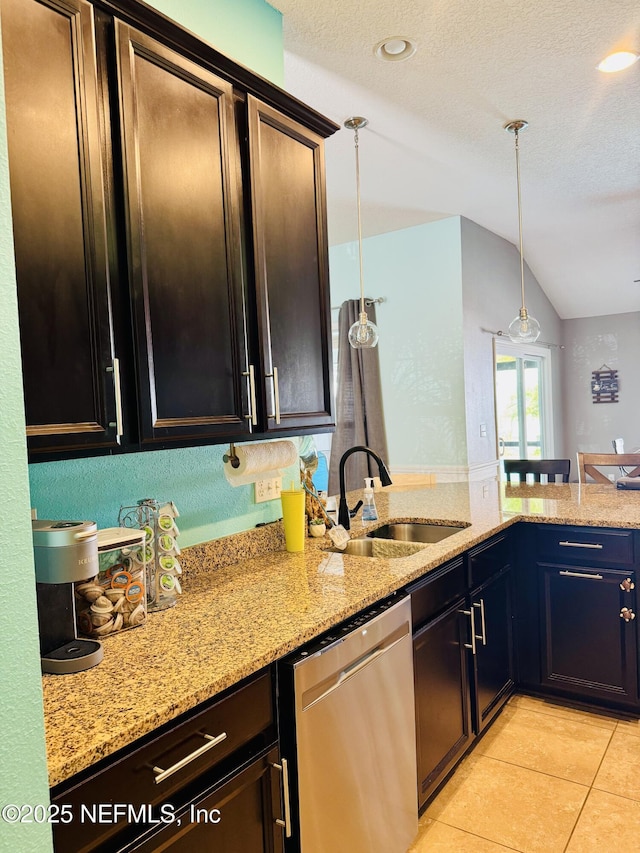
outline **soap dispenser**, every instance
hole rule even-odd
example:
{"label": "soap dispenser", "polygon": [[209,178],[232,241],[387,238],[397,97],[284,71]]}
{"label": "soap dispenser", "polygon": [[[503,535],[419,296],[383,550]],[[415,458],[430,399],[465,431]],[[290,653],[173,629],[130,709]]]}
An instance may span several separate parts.
{"label": "soap dispenser", "polygon": [[374,521],[378,519],[377,509],[374,498],[373,482],[373,478],[365,478],[364,498],[362,516],[362,521]]}

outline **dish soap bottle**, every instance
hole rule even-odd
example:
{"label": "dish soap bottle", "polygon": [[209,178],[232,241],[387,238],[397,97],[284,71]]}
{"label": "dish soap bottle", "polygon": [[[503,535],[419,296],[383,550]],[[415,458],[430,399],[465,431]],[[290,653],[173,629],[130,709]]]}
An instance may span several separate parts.
{"label": "dish soap bottle", "polygon": [[364,500],[363,504],[362,517],[362,521],[374,521],[378,519],[377,509],[375,503],[373,485],[373,478],[365,478]]}

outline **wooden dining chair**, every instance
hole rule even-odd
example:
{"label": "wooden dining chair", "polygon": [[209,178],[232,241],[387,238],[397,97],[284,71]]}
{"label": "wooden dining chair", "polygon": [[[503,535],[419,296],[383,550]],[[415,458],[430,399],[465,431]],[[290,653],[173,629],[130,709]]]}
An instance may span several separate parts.
{"label": "wooden dining chair", "polygon": [[541,483],[541,475],[547,475],[547,482],[556,482],[556,476],[561,477],[561,482],[565,483],[569,483],[570,465],[570,459],[557,459],[531,460],[521,459],[519,460],[504,460],[504,468],[508,483],[510,482],[513,475],[518,475],[521,483],[525,482],[527,474],[532,474],[535,483]]}
{"label": "wooden dining chair", "polygon": [[577,452],[577,458],[579,483],[587,483],[587,475],[596,482],[611,485],[612,483],[608,476],[597,468],[602,467],[609,467],[617,469],[622,467],[633,469],[626,472],[627,477],[640,477],[640,453],[626,453],[622,454],[612,453],[591,453]]}

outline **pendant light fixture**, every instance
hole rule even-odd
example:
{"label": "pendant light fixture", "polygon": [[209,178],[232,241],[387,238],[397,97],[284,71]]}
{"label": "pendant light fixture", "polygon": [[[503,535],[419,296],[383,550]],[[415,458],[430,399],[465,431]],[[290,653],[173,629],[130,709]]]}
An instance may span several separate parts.
{"label": "pendant light fixture", "polygon": [[521,292],[521,306],[518,316],[509,324],[508,334],[510,339],[516,343],[533,343],[540,337],[540,323],[528,313],[525,303],[524,265],[521,194],[520,166],[519,133],[528,127],[528,122],[524,120],[514,120],[504,126],[505,130],[514,134],[515,142],[515,148],[519,237]]}
{"label": "pendant light fixture", "polygon": [[379,336],[377,326],[368,320],[365,304],[364,290],[361,213],[360,183],[359,144],[358,131],[366,126],[369,121],[365,118],[357,116],[346,119],[343,126],[354,131],[354,137],[356,172],[356,188],[359,258],[360,292],[360,311],[359,320],[352,325],[349,331],[349,344],[355,349],[373,348],[377,345]]}

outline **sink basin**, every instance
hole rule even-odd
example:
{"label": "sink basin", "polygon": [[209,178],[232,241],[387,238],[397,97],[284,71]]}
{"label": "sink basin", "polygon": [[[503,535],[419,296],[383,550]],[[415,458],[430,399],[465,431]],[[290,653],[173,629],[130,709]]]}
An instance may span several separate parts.
{"label": "sink basin", "polygon": [[411,523],[393,523],[385,525],[367,534],[367,537],[405,542],[411,542],[431,544],[438,542],[464,529],[464,525],[455,526],[413,522]]}
{"label": "sink basin", "polygon": [[327,549],[333,552],[354,556],[384,558],[398,558],[410,556],[425,547],[425,543],[406,541],[399,541],[390,539],[361,537],[350,540],[344,549],[334,548]]}
{"label": "sink basin", "polygon": [[374,543],[372,539],[364,538],[349,539],[349,541],[344,549],[334,548],[328,550],[354,556],[364,556],[369,557],[373,556]]}

